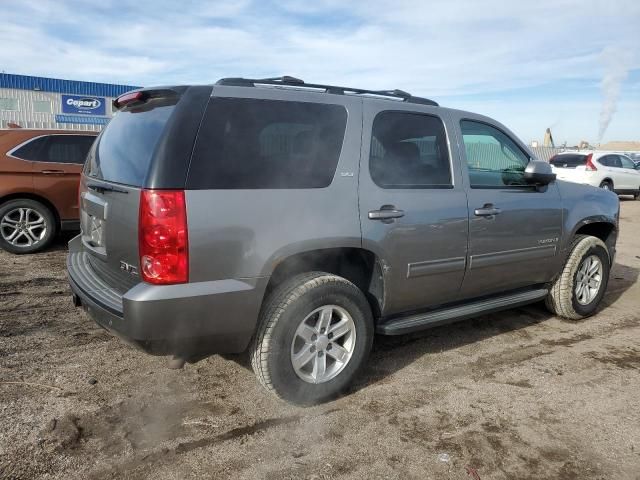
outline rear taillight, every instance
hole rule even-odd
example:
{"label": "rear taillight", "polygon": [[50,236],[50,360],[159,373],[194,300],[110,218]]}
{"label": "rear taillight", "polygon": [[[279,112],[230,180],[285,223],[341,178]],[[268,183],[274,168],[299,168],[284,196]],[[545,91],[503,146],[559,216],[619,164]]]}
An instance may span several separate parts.
{"label": "rear taillight", "polygon": [[155,284],[167,284],[184,283],[188,281],[188,244],[186,207],[184,191],[180,190],[142,190],[140,198],[139,223],[139,245],[140,267],[141,276],[144,281]]}
{"label": "rear taillight", "polygon": [[586,163],[585,170],[590,171],[597,171],[597,169],[592,160],[593,156],[593,154],[588,154],[586,158]]}

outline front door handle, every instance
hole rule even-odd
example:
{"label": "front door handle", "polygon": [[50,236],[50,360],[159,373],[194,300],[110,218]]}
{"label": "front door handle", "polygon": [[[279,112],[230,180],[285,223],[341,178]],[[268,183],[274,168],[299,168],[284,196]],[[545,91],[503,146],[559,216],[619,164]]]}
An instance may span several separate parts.
{"label": "front door handle", "polygon": [[493,204],[486,204],[481,208],[475,209],[474,214],[477,216],[493,216],[501,213],[501,209],[499,208],[494,207]]}
{"label": "front door handle", "polygon": [[64,170],[58,170],[52,169],[54,170],[48,169],[50,170],[42,170],[41,172],[42,174],[55,175],[60,175],[65,173]]}
{"label": "front door handle", "polygon": [[394,219],[403,217],[406,213],[402,210],[397,209],[391,205],[386,205],[377,210],[373,210],[368,212],[368,218],[372,220],[380,220],[386,223],[391,223]]}

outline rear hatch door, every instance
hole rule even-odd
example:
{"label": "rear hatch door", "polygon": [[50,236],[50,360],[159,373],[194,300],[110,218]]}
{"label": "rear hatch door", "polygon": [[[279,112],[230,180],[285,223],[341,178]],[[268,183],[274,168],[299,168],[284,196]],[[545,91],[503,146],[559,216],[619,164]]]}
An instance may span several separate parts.
{"label": "rear hatch door", "polygon": [[[176,173],[162,185],[163,179],[156,176],[152,178],[156,162],[167,162],[166,153],[172,149],[167,139],[179,123],[181,139],[188,146],[191,135],[191,146],[201,117],[190,122],[176,117],[182,91],[167,94],[165,90],[155,97],[147,92],[147,98],[122,108],[107,125],[89,152],[80,184],[81,220],[81,237],[84,251],[88,253],[88,260],[96,274],[117,291],[123,293],[141,281],[139,273],[138,232],[140,193],[143,188],[183,188],[186,169],[191,152],[190,148],[181,148],[184,158],[173,158],[182,174]],[[184,129],[193,129],[192,134]]]}
{"label": "rear hatch door", "polygon": [[587,155],[581,154],[564,154],[560,155],[557,155],[550,160],[550,162],[553,171],[559,180],[572,181],[580,181],[583,177],[586,170]]}

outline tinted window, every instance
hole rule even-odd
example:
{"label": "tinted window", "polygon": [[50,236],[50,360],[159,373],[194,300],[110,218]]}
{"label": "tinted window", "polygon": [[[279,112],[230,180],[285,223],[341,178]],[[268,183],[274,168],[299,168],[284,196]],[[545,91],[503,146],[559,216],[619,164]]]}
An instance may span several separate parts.
{"label": "tinted window", "polygon": [[619,160],[620,159],[622,166],[622,168],[633,169],[635,169],[635,165],[634,164],[631,160],[626,157],[622,156],[618,156]]}
{"label": "tinted window", "polygon": [[398,112],[384,112],[377,115],[373,124],[369,166],[372,179],[381,188],[422,188],[451,186],[451,171],[445,130],[442,121],[435,116]]}
{"label": "tinted window", "polygon": [[97,143],[97,148],[92,149],[89,155],[86,174],[92,177],[123,184],[138,186],[143,186],[155,149],[170,116],[174,109],[175,101],[152,99],[141,105],[125,108],[114,116],[102,132]]}
{"label": "tinted window", "polygon": [[48,137],[48,140],[42,150],[39,152],[37,160],[42,162],[65,163],[84,164],[88,152],[96,137],[87,135],[82,136],[78,135],[54,135]]}
{"label": "tinted window", "polygon": [[587,159],[586,155],[574,154],[563,154],[554,156],[550,161],[553,166],[561,168],[574,168],[578,166],[586,165],[586,161]]}
{"label": "tinted window", "polygon": [[606,166],[618,168],[622,168],[622,163],[619,156],[615,155],[609,155],[605,158],[607,158],[608,162]]}
{"label": "tinted window", "polygon": [[44,136],[37,138],[33,139],[16,150],[10,155],[25,160],[31,161],[35,161],[38,159],[38,155],[41,149],[46,142],[48,137]]}
{"label": "tinted window", "polygon": [[610,156],[603,156],[597,160],[601,165],[610,167],[613,166],[614,166]]}
{"label": "tinted window", "polygon": [[504,133],[496,128],[484,123],[467,120],[460,121],[466,154],[471,186],[476,187],[507,186],[519,186],[526,185],[524,178],[524,171],[529,161],[529,157],[519,148],[515,142]]}
{"label": "tinted window", "polygon": [[213,98],[208,106],[198,137],[189,173],[188,187],[195,189],[267,189],[322,188],[330,184],[335,173],[343,141],[347,117],[345,108],[337,105],[249,99]]}

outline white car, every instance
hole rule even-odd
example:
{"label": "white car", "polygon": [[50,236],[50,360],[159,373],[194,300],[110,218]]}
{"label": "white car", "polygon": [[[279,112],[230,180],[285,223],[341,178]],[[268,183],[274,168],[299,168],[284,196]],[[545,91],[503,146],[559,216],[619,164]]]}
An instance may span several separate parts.
{"label": "white car", "polygon": [[637,199],[640,195],[640,172],[632,160],[625,155],[608,152],[562,152],[551,158],[550,163],[557,179],[577,183],[587,184],[605,189],[611,190],[618,194],[627,195],[632,195]]}

